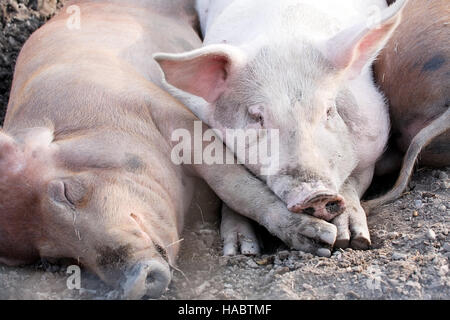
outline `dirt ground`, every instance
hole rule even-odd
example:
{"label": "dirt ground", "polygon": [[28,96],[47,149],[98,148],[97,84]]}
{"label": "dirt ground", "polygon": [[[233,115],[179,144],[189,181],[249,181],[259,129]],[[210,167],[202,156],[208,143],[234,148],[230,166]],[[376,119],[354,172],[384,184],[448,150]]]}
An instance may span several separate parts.
{"label": "dirt ground", "polygon": [[[221,245],[217,223],[204,223],[199,220],[186,229],[183,236],[183,246],[178,263],[179,271],[174,271],[174,279],[163,299],[394,299],[450,299],[450,275],[449,270],[450,248],[449,234],[450,224],[450,168],[440,170],[422,169],[416,173],[410,185],[410,191],[394,203],[380,208],[369,219],[373,244],[372,249],[367,251],[341,250],[335,251],[331,258],[319,258],[305,253],[287,250],[275,240],[265,241],[271,252],[259,257],[240,256],[227,258],[221,256]],[[81,274],[82,290],[70,290],[67,286],[67,266],[56,266],[43,261],[35,265],[22,268],[10,268],[0,265],[0,299],[112,299],[116,296],[95,277],[86,273]],[[26,38],[61,6],[61,0],[0,0],[0,124],[7,103],[14,63],[20,49]]]}

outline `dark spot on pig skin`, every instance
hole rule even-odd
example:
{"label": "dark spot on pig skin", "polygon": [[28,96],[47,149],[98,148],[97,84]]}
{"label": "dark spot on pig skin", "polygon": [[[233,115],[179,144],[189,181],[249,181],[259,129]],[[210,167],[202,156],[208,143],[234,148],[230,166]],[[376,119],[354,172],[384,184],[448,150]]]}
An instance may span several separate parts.
{"label": "dark spot on pig skin", "polygon": [[167,251],[161,246],[159,244],[155,244],[155,247],[157,251],[163,259],[167,262],[169,262],[168,257]]}
{"label": "dark spot on pig skin", "polygon": [[430,72],[439,70],[444,64],[446,61],[445,57],[443,55],[439,54],[433,57],[424,64],[422,71],[425,72]]}
{"label": "dark spot on pig skin", "polygon": [[145,165],[140,157],[136,155],[127,153],[126,155],[125,168],[128,172],[134,173],[141,172],[145,167]]}
{"label": "dark spot on pig skin", "polygon": [[124,245],[115,249],[108,247],[101,247],[98,251],[99,256],[97,260],[98,265],[106,269],[110,268],[115,269],[125,265],[131,256],[131,245]]}

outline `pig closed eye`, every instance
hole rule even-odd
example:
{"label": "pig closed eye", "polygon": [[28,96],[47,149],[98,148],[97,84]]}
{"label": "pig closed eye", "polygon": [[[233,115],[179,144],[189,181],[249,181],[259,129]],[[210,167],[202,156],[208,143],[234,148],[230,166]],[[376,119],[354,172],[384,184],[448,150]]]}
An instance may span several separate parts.
{"label": "pig closed eye", "polygon": [[86,189],[83,184],[78,181],[74,180],[61,180],[57,181],[50,182],[49,190],[50,196],[54,201],[68,205],[74,207],[82,201],[86,194]]}
{"label": "pig closed eye", "polygon": [[54,181],[50,183],[49,188],[49,193],[52,200],[56,202],[61,203],[67,204],[71,206],[75,206],[75,204],[70,198],[68,194],[68,192],[66,184],[62,181]]}

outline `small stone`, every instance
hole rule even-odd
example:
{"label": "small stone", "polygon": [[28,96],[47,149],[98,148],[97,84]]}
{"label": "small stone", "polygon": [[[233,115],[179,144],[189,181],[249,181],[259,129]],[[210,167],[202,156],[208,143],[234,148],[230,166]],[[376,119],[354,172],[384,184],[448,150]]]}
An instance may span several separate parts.
{"label": "small stone", "polygon": [[415,228],[421,228],[422,227],[422,223],[418,222],[414,223],[412,227]]}
{"label": "small stone", "polygon": [[288,251],[281,251],[278,254],[278,258],[279,256],[280,260],[284,260],[288,259],[288,258],[290,254]]}
{"label": "small stone", "polygon": [[256,264],[261,265],[259,266],[263,266],[271,264],[273,261],[274,260],[269,258],[271,257],[267,256],[263,256],[262,258],[258,259],[255,260]]}
{"label": "small stone", "polygon": [[443,246],[444,251],[449,252],[450,252],[450,243],[445,243]]}
{"label": "small stone", "polygon": [[421,209],[423,206],[423,202],[420,200],[415,200],[414,203],[415,208],[417,209]]}
{"label": "small stone", "polygon": [[414,211],[413,213],[413,217],[418,217],[419,216],[419,212],[418,211]]}
{"label": "small stone", "polygon": [[447,180],[449,178],[447,174],[445,172],[441,171],[439,174],[438,178],[442,180]]}
{"label": "small stone", "polygon": [[275,272],[277,274],[282,275],[287,273],[291,271],[290,270],[288,267],[280,267],[282,268],[278,268]]}
{"label": "small stone", "polygon": [[259,268],[258,264],[253,260],[252,259],[247,261],[247,265],[251,268],[255,268],[253,269]]}
{"label": "small stone", "polygon": [[436,236],[435,232],[431,229],[429,229],[426,234],[426,235],[428,239],[433,241],[436,240]]}
{"label": "small stone", "polygon": [[396,261],[401,260],[405,260],[407,257],[407,255],[403,253],[395,252],[392,255],[392,260]]}
{"label": "small stone", "polygon": [[331,250],[330,250],[326,248],[322,248],[317,251],[317,255],[320,257],[324,257],[328,258],[331,257]]}
{"label": "small stone", "polygon": [[310,285],[305,283],[301,286],[306,290],[311,290],[314,288]]}
{"label": "small stone", "polygon": [[346,293],[346,296],[350,299],[360,299],[360,296],[358,294],[353,291],[350,291]]}
{"label": "small stone", "polygon": [[445,205],[441,205],[441,207],[440,205],[438,209],[440,210],[438,211],[444,212],[448,209],[447,208]]}

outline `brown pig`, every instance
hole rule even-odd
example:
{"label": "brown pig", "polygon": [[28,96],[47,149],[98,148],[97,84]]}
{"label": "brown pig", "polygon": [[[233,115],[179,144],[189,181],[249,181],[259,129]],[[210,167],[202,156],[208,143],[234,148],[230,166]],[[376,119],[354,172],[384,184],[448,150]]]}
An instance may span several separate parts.
{"label": "brown pig", "polygon": [[403,20],[381,53],[374,67],[378,84],[389,100],[392,129],[391,145],[386,155],[379,164],[380,173],[386,173],[399,167],[403,157],[403,167],[399,178],[393,190],[382,198],[369,203],[369,207],[376,207],[383,203],[396,199],[405,190],[417,159],[421,165],[430,166],[450,166],[450,42],[450,8],[448,0],[410,0],[405,9]]}
{"label": "brown pig", "polygon": [[336,239],[336,226],[307,215],[292,215],[281,201],[261,182],[240,165],[175,165],[171,158],[173,131],[180,128],[193,132],[197,118],[181,104],[160,88],[161,73],[151,55],[158,51],[181,52],[199,47],[201,42],[195,30],[197,23],[192,0],[166,1],[99,0],[95,1],[73,1],[27,41],[18,59],[4,127],[0,134],[0,263],[19,265],[32,262],[40,258],[73,258],[120,292],[122,298],[158,297],[164,292],[171,278],[170,267],[174,265],[179,248],[182,228],[199,177],[205,180],[229,208],[261,224],[293,248],[317,253],[322,243],[333,245]]}

